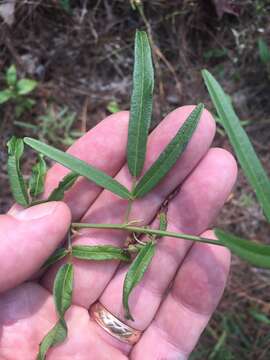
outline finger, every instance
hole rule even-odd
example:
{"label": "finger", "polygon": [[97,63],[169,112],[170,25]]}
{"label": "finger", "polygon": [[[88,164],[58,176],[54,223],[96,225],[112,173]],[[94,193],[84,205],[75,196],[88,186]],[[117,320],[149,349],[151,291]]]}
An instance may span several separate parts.
{"label": "finger", "polygon": [[0,283],[0,290],[1,292],[14,287],[27,279],[37,271],[51,254],[59,245],[67,232],[70,225],[71,216],[68,208],[63,202],[52,202],[35,206],[18,212],[14,216],[8,215],[0,215],[0,256],[1,260]]}
{"label": "finger", "polygon": [[[47,333],[51,330],[58,320],[52,295],[42,287],[35,283],[29,282],[8,291],[1,295],[0,300],[0,319],[1,329],[0,356],[1,360],[8,359],[37,359],[39,345]],[[93,323],[89,321],[89,314],[86,310],[76,306],[71,306],[65,315],[68,331],[68,337],[64,342],[50,349],[46,357],[47,360],[66,360],[70,359],[89,360],[128,360],[125,356],[115,349],[99,339],[93,327]]]}
{"label": "finger", "polygon": [[[120,169],[125,161],[126,142],[129,112],[123,111],[108,117],[92,129],[72,145],[67,152],[80,159],[88,163],[113,177]],[[71,210],[73,220],[79,220],[84,213],[96,198],[102,189],[90,181],[84,178],[79,178],[70,190],[66,194],[64,200]],[[55,164],[48,172],[46,178],[45,191],[43,195],[44,200],[48,197],[52,190],[56,188],[61,180],[70,170],[59,164]]]}
{"label": "finger", "polygon": [[[215,124],[213,119],[209,112],[204,111],[200,122],[183,156],[181,157],[165,180],[143,199],[136,200],[133,205],[130,219],[143,219],[143,223],[148,223],[152,220],[160,206],[173,189],[178,186],[189,173],[207,151],[212,141],[215,131]],[[88,308],[100,295],[115,271],[118,265],[117,261],[104,263],[79,261],[76,264],[73,301],[77,304]],[[180,108],[168,115],[164,121],[159,125],[151,135],[149,141],[145,167],[146,170],[159,155],[166,145],[175,134],[179,127],[185,120],[194,107],[189,106]],[[83,218],[83,222],[102,223],[122,223],[127,206],[127,201],[120,199],[110,192],[105,190],[101,194]],[[117,231],[89,230],[81,233],[82,235],[76,238],[74,243],[79,244],[91,245],[98,244],[112,244],[116,246],[122,246],[126,236],[125,232]],[[132,180],[125,165],[117,176],[117,180],[126,186],[130,188]],[[48,288],[52,289],[52,283],[56,269],[55,267],[44,280],[44,285]]]}
{"label": "finger", "polygon": [[[194,348],[202,332],[206,326],[216,307],[223,293],[229,271],[230,259],[230,254],[228,250],[222,247],[213,245],[196,243],[191,249],[188,255],[185,259],[175,279],[173,286],[171,290],[158,312],[150,327],[146,330],[138,344],[133,348],[130,358],[135,360],[143,358],[156,359],[187,359]],[[202,234],[203,237],[214,238],[213,233],[209,231]]]}
{"label": "finger", "polygon": [[[184,182],[178,195],[169,203],[168,214],[168,230],[171,231],[199,234],[207,228],[213,221],[229,195],[236,178],[237,170],[236,163],[232,156],[226,150],[214,148],[209,150],[206,156]],[[135,321],[125,321],[122,303],[122,295],[124,279],[129,266],[119,269],[114,277],[110,282],[99,300],[108,310],[127,324],[137,329],[142,330],[148,327],[154,317],[167,290],[186,254],[193,242],[165,237],[158,240],[157,248],[153,259],[150,266],[139,285],[132,292],[129,299],[130,309]],[[156,220],[154,225],[157,225],[158,220]]]}

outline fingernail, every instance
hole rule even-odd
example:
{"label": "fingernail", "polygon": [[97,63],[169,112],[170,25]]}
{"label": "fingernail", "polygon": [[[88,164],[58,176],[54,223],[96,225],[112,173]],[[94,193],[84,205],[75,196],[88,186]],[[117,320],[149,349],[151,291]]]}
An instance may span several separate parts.
{"label": "fingernail", "polygon": [[25,221],[39,219],[52,214],[55,210],[58,204],[57,202],[49,202],[47,203],[46,203],[34,206],[19,212],[13,215],[12,216],[17,219]]}

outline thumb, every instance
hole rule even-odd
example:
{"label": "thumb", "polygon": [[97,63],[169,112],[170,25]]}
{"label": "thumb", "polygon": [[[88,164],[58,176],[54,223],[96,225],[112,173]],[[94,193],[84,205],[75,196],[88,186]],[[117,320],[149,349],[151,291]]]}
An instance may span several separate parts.
{"label": "thumb", "polygon": [[59,245],[63,241],[64,237],[68,230],[71,220],[71,215],[68,207],[62,202],[50,202],[38,205],[16,212],[14,214],[0,215],[0,293],[17,285],[26,280],[36,272]]}

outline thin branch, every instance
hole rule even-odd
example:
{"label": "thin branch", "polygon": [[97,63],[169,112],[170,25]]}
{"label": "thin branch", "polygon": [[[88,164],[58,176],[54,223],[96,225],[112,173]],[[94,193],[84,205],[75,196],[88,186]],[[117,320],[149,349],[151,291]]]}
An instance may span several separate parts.
{"label": "thin branch", "polygon": [[225,244],[219,240],[215,240],[207,238],[186,234],[167,231],[158,230],[156,229],[152,229],[148,227],[140,227],[132,226],[128,224],[99,224],[79,223],[72,223],[72,227],[77,229],[84,228],[108,229],[120,230],[124,230],[140,234],[145,234],[156,235],[160,237],[165,237],[163,236],[177,238],[198,242],[205,243],[222,246],[225,246]]}

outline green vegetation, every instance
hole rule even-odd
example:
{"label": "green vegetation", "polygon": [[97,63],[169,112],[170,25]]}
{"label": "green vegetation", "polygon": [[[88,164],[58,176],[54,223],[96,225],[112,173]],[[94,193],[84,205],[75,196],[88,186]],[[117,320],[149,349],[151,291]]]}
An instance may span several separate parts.
{"label": "green vegetation", "polygon": [[16,117],[20,117],[25,111],[30,110],[35,104],[35,100],[29,97],[29,94],[37,87],[38,83],[34,80],[26,78],[20,79],[17,78],[17,70],[15,65],[11,65],[7,70],[5,76],[6,88],[0,91],[0,105],[9,102],[13,102],[15,105],[15,113]]}
{"label": "green vegetation", "polygon": [[[44,156],[48,157],[71,169],[73,173],[64,179],[57,191],[57,199],[60,200],[64,194],[79,176],[83,176],[105,189],[128,201],[124,224],[97,224],[75,223],[71,224],[71,229],[86,228],[126,230],[132,234],[136,240],[136,234],[147,234],[147,239],[143,242],[139,241],[138,246],[128,243],[122,248],[107,246],[72,246],[70,236],[67,248],[59,249],[43,266],[48,266],[66,256],[68,263],[60,267],[56,276],[53,293],[58,316],[58,322],[46,336],[40,345],[38,359],[44,359],[49,348],[58,344],[66,338],[68,332],[64,316],[72,301],[73,266],[71,261],[73,256],[85,260],[96,260],[116,259],[124,261],[131,261],[130,253],[138,252],[130,266],[124,282],[123,297],[123,305],[127,319],[132,319],[128,302],[130,293],[143,277],[154,255],[158,239],[163,236],[179,238],[222,246],[226,246],[243,259],[256,266],[270,268],[270,246],[249,241],[216,229],[217,241],[188,234],[175,233],[166,231],[166,220],[164,214],[160,214],[160,227],[158,231],[147,226],[133,226],[129,221],[129,214],[135,200],[148,194],[168,173],[177,160],[181,157],[197,126],[203,110],[203,105],[199,104],[191,113],[184,124],[153,165],[146,172],[144,176],[140,178],[145,161],[147,140],[152,114],[153,88],[154,78],[150,45],[146,33],[137,31],[135,42],[135,60],[133,80],[133,90],[131,100],[131,112],[128,136],[127,157],[130,174],[133,178],[133,185],[131,191],[108,175],[88,164],[72,156],[35,139],[27,138],[23,140],[12,138],[9,144],[9,173],[10,183],[15,200],[24,206],[31,206],[37,202],[27,197],[29,192],[20,170],[20,160],[23,153],[23,142]],[[238,118],[235,113],[230,100],[216,80],[208,71],[204,70],[203,77],[223,127],[233,147],[240,164],[255,193],[268,221],[270,221],[270,210],[269,206],[270,182]],[[34,167],[30,193],[35,196],[40,194],[44,180],[44,168],[43,157],[39,157],[39,164]],[[226,328],[218,339],[210,358],[217,359],[223,348],[227,335]],[[229,359],[231,355],[228,351],[223,357]]]}

